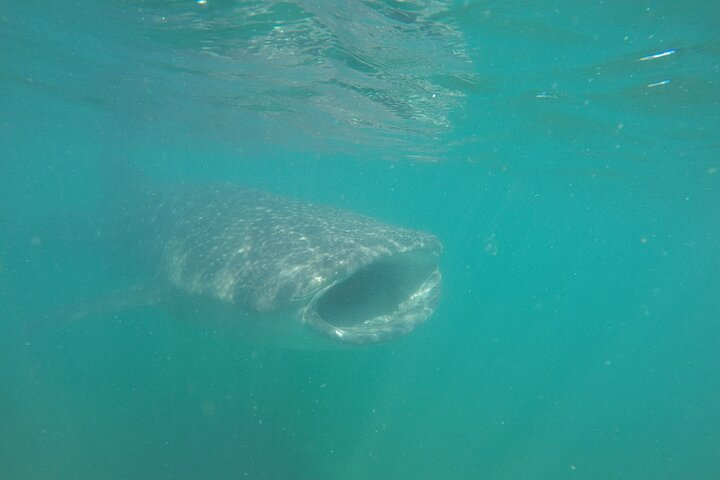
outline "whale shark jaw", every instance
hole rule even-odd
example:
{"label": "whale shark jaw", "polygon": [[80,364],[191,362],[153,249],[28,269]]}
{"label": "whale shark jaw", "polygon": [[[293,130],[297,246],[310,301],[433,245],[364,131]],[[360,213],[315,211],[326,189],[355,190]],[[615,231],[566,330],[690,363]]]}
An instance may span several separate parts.
{"label": "whale shark jaw", "polygon": [[439,252],[431,250],[414,250],[379,259],[361,267],[343,278],[336,279],[316,292],[301,312],[301,320],[326,335],[342,342],[361,345],[386,341],[410,332],[432,314],[440,298],[441,276],[438,265]]}

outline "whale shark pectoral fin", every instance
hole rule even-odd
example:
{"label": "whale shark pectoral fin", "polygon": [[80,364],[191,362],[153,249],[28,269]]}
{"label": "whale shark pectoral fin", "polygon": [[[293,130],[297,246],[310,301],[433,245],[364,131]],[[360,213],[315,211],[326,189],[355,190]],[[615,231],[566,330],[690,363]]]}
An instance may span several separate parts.
{"label": "whale shark pectoral fin", "polygon": [[94,317],[108,316],[144,307],[162,305],[165,294],[163,289],[154,282],[108,292],[76,304],[69,305],[46,311],[36,317],[33,326],[37,328],[59,326],[84,320]]}

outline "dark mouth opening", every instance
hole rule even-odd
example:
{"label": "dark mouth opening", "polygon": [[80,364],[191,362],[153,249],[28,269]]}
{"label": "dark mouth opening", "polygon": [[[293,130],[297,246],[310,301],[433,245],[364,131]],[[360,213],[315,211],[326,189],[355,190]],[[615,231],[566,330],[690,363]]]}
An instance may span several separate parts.
{"label": "dark mouth opening", "polygon": [[355,325],[367,319],[391,314],[398,308],[399,304],[409,298],[431,274],[436,268],[436,261],[433,255],[426,252],[413,252],[399,255],[370,265],[360,270],[350,277],[332,287],[317,302],[316,311],[327,322],[338,327],[346,327]]}
{"label": "dark mouth opening", "polygon": [[440,275],[438,269],[438,256],[434,252],[422,250],[403,253],[372,263],[317,294],[306,311],[304,318],[331,336],[355,343],[368,343],[386,339],[408,332],[430,315],[439,297]]}

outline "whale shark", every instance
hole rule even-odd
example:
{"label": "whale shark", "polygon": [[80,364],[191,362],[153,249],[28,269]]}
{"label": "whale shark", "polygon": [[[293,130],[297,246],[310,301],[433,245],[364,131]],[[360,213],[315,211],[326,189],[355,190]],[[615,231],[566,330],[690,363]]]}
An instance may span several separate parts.
{"label": "whale shark", "polygon": [[213,322],[272,337],[280,343],[308,345],[323,343],[364,345],[387,341],[409,333],[431,316],[440,299],[441,279],[439,264],[442,247],[437,237],[429,233],[390,225],[363,215],[319,204],[310,203],[231,183],[183,183],[134,187],[117,202],[107,218],[112,227],[107,239],[152,272],[153,284],[162,286],[146,290],[139,303],[173,304],[175,311],[191,317],[215,317]]}

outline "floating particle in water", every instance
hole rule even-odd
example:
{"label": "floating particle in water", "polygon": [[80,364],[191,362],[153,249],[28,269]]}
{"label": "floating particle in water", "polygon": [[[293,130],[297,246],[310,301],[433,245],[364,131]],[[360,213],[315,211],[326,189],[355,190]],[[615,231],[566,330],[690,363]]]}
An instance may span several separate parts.
{"label": "floating particle in water", "polygon": [[652,60],[669,56],[676,53],[678,51],[675,49],[671,49],[662,52],[645,56],[638,59],[638,61],[645,61]]}

